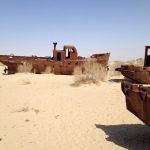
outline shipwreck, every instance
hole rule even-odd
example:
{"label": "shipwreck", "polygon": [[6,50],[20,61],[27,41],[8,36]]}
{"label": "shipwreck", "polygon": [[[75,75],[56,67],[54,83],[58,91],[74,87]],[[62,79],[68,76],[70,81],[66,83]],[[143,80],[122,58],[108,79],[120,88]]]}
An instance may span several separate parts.
{"label": "shipwreck", "polygon": [[150,55],[148,55],[149,49],[150,51],[150,46],[145,46],[145,53],[144,66],[140,66],[128,65],[123,65],[119,68],[116,68],[116,71],[120,71],[125,77],[135,81],[136,83],[149,84],[150,84]]}
{"label": "shipwreck", "polygon": [[[88,60],[88,59],[84,57],[78,56],[78,52],[75,46],[65,45],[63,48],[63,50],[60,50],[56,49],[57,43],[57,42],[54,43],[53,56],[54,57],[46,57],[28,56],[24,56],[6,55],[0,55],[0,62],[7,66],[4,70],[5,74],[13,74],[17,72],[19,67],[24,65],[25,64],[30,64],[32,67],[30,71],[30,72],[39,74],[45,72],[45,71],[47,68],[51,68],[51,72],[55,74],[62,75],[72,75],[75,67],[81,65]],[[101,64],[105,67],[107,68],[108,66],[108,62],[110,54],[111,53],[104,53],[100,54],[94,54],[90,56],[90,60],[92,61],[96,61],[96,62]]]}
{"label": "shipwreck", "polygon": [[144,66],[140,66],[126,65],[121,66],[121,68],[116,68],[116,70],[121,72],[126,78],[126,80],[123,80],[121,83],[121,88],[123,93],[124,93],[126,101],[126,105],[127,109],[141,120],[146,124],[150,126],[150,56],[148,55],[148,51],[150,48],[150,46],[146,46],[145,49],[145,53]]}
{"label": "shipwreck", "polygon": [[126,103],[127,109],[140,119],[145,123],[150,126],[150,85],[138,84],[136,84],[130,81],[131,82],[127,81],[123,81],[121,84],[122,90],[126,98]]}

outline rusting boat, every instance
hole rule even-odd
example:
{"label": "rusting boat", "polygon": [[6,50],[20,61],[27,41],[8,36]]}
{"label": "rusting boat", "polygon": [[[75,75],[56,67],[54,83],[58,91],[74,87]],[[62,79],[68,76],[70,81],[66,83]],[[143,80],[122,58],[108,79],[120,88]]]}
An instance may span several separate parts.
{"label": "rusting boat", "polygon": [[150,85],[138,84],[136,84],[132,82],[126,81],[122,81],[121,86],[123,92],[126,98],[126,103],[127,109],[140,119],[145,123],[150,126]]}
{"label": "rusting boat", "polygon": [[140,66],[126,65],[122,65],[121,68],[116,68],[116,71],[120,71],[122,74],[123,75],[128,78],[135,81],[136,83],[149,84],[150,84],[150,55],[148,55],[148,51],[150,48],[150,46],[146,46],[145,49],[145,53],[144,66]]}
{"label": "rusting boat", "polygon": [[130,79],[131,80],[123,80],[121,83],[121,89],[125,96],[127,109],[141,120],[146,124],[150,126],[150,56],[148,55],[148,51],[150,48],[150,46],[146,46],[145,49],[145,53],[144,66],[140,66],[126,65],[122,65],[121,68],[117,68],[116,70],[121,72],[124,76]]}
{"label": "rusting boat", "polygon": [[[74,68],[82,64],[86,61],[87,61],[87,58],[79,56],[78,55],[77,49],[73,46],[65,45],[63,48],[63,50],[57,50],[56,48],[57,42],[54,43],[53,56],[54,57],[44,57],[30,56],[32,57],[24,56],[5,55],[0,55],[0,62],[1,62],[8,67],[4,69],[5,74],[6,73],[11,74],[18,72],[18,67],[23,66],[26,62],[26,64],[30,64],[32,67],[30,71],[30,72],[37,73],[41,74],[39,73],[45,72],[45,71],[48,67],[51,68],[51,72],[52,72],[55,74],[69,75],[73,74]],[[110,54],[111,53],[105,53],[101,54],[94,54],[90,57],[91,61],[95,61],[107,67]]]}
{"label": "rusting boat", "polygon": [[135,81],[137,83],[150,84],[150,67],[144,67],[142,66],[138,67],[140,66],[126,65],[122,65],[121,68],[117,68],[116,70],[120,70],[122,74],[123,75],[127,78],[128,78]]}

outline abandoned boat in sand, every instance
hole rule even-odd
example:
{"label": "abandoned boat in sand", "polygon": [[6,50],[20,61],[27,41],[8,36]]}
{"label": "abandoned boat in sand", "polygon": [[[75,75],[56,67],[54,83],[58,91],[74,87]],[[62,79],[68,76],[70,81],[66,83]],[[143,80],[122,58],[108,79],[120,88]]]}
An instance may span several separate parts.
{"label": "abandoned boat in sand", "polygon": [[150,46],[146,46],[145,49],[145,53],[144,66],[139,67],[139,66],[126,65],[122,65],[121,68],[117,68],[116,70],[121,72],[124,76],[130,79],[131,80],[125,80],[121,82],[121,88],[123,93],[124,93],[126,101],[126,105],[127,109],[140,119],[145,123],[150,126],[150,56],[148,55],[148,51],[150,48]]}
{"label": "abandoned boat in sand", "polygon": [[[64,45],[63,50],[57,50],[56,47],[57,43],[52,43],[54,44],[53,57],[44,57],[30,56],[32,57],[27,56],[23,56],[5,55],[0,55],[0,62],[1,62],[8,67],[4,69],[5,73],[10,74],[12,74],[18,72],[18,69],[19,67],[24,65],[25,64],[30,64],[28,65],[32,66],[30,72],[37,73],[39,74],[45,72],[47,68],[51,68],[51,72],[53,72],[54,74],[67,75],[72,75],[75,67],[80,65],[87,61],[87,58],[79,56],[78,55],[77,49],[73,46]],[[105,53],[101,54],[93,54],[90,58],[91,61],[95,61],[101,64],[105,67],[107,67],[110,54],[111,53]]]}
{"label": "abandoned boat in sand", "polygon": [[126,99],[126,103],[127,109],[140,119],[145,123],[150,126],[150,85],[138,84],[136,84],[130,81],[124,81],[121,83],[121,87]]}
{"label": "abandoned boat in sand", "polygon": [[128,78],[135,81],[135,82],[145,84],[150,84],[150,55],[148,55],[148,51],[150,48],[150,46],[146,46],[145,49],[145,53],[144,66],[140,66],[126,65],[122,65],[121,68],[116,68],[116,71],[120,71],[122,74],[123,75]]}

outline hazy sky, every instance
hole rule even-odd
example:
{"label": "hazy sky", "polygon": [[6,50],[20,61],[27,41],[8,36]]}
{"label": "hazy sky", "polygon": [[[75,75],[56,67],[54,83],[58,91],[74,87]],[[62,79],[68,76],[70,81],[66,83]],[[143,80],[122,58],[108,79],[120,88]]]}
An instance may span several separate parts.
{"label": "hazy sky", "polygon": [[144,56],[144,45],[150,45],[150,0],[0,0],[0,54],[8,54],[12,53],[16,55],[30,55],[47,56],[52,55],[53,46],[52,43],[56,40],[58,43],[57,49],[62,49],[64,44],[70,45],[74,45],[78,50],[79,55],[84,56],[88,56],[91,54],[96,53],[111,52],[111,60],[125,60],[134,59]]}

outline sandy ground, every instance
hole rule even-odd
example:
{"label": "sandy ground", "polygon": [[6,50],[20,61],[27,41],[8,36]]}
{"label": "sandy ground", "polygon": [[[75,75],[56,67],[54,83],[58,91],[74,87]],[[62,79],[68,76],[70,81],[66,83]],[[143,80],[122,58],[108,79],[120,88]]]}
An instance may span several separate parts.
{"label": "sandy ground", "polygon": [[2,75],[3,66],[0,66],[0,150],[98,150],[102,149],[107,150],[119,150],[121,149],[138,150],[150,149],[150,128],[142,123],[142,122],[129,112],[126,109],[124,96],[120,88],[120,79],[123,77],[113,77],[107,82],[103,83],[100,85],[89,85],[73,86],[74,80],[73,76],[62,76],[46,74],[41,75],[33,74]]}

